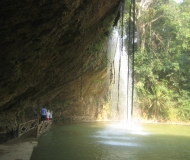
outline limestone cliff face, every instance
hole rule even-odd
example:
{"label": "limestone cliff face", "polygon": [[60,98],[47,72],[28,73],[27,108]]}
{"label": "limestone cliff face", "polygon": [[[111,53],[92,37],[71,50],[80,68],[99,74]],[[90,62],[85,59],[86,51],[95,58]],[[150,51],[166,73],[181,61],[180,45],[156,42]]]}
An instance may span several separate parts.
{"label": "limestone cliff face", "polygon": [[109,27],[115,16],[119,7],[121,0],[23,0],[19,1],[15,0],[1,0],[0,3],[0,133],[6,133],[17,130],[17,125],[22,122],[39,117],[39,111],[40,107],[46,105],[48,109],[53,109],[55,118],[60,118],[65,117],[64,121],[84,120],[84,121],[96,119],[101,109],[102,104],[106,102],[106,86],[105,82],[106,72],[106,65],[105,61],[107,53],[105,49],[101,52],[96,48],[95,39],[98,44],[97,38],[101,39],[107,36]]}

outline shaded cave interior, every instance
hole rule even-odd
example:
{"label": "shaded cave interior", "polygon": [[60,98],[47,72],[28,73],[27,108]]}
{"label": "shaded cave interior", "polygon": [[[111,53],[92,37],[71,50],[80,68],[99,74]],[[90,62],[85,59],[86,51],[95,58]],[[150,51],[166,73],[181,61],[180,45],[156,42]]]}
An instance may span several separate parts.
{"label": "shaded cave interior", "polygon": [[0,3],[0,15],[1,19],[0,23],[0,51],[1,49],[0,59],[0,134],[14,132],[17,130],[18,124],[32,119],[39,118],[40,107],[44,106],[54,112],[53,116],[55,123],[78,122],[86,122],[104,119],[104,111],[109,103],[109,73],[107,68],[108,64],[107,55],[108,57],[107,42],[111,29],[118,22],[123,1],[119,0],[109,0],[103,1],[95,0],[91,1],[85,0],[65,0],[61,1],[55,0],[26,0],[22,1],[8,0],[2,0]]}

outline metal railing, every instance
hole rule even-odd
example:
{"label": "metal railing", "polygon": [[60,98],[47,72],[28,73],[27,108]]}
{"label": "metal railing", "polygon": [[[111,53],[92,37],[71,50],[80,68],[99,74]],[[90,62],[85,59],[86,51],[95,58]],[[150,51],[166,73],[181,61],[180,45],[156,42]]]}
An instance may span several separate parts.
{"label": "metal railing", "polygon": [[52,122],[52,120],[45,121],[41,121],[39,124],[39,119],[36,119],[32,120],[19,124],[18,129],[18,137],[30,130],[36,128],[36,138],[37,138],[43,133],[47,131],[51,128]]}
{"label": "metal railing", "polygon": [[18,129],[18,137],[25,133],[26,132],[32,129],[37,128],[37,127],[39,123],[39,119],[36,119],[32,120],[19,124]]}
{"label": "metal railing", "polygon": [[52,122],[52,120],[47,120],[49,121],[42,121],[39,125],[38,123],[37,129],[36,138],[37,138],[43,133],[47,131],[51,128]]}

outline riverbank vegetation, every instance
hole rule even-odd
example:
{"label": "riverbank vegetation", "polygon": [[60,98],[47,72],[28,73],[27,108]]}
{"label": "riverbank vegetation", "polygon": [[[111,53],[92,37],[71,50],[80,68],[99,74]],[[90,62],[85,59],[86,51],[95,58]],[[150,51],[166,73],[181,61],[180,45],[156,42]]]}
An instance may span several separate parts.
{"label": "riverbank vegetation", "polygon": [[[173,0],[137,0],[135,6],[135,18],[129,17],[127,24],[135,24],[135,36],[134,43],[135,45],[134,62],[135,92],[134,105],[140,109],[142,118],[153,119],[157,119],[177,121],[181,120],[185,121],[190,120],[190,47],[190,5],[190,0],[185,0],[181,3],[177,3]],[[132,36],[133,29],[132,26],[130,31]],[[131,11],[133,15],[134,11]],[[132,46],[132,41],[130,42]]]}

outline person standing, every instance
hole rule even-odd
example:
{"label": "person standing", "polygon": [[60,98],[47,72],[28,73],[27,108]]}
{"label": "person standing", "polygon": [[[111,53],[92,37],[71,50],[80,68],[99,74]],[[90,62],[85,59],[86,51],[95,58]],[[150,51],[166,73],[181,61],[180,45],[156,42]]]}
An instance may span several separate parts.
{"label": "person standing", "polygon": [[46,119],[47,109],[44,107],[42,107],[40,112],[41,116],[41,121],[47,120]]}
{"label": "person standing", "polygon": [[51,121],[52,119],[52,117],[53,111],[50,111],[50,116],[49,117]]}
{"label": "person standing", "polygon": [[49,120],[50,118],[50,110],[48,110],[46,114],[46,120]]}

